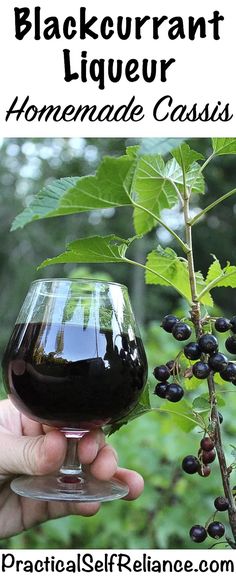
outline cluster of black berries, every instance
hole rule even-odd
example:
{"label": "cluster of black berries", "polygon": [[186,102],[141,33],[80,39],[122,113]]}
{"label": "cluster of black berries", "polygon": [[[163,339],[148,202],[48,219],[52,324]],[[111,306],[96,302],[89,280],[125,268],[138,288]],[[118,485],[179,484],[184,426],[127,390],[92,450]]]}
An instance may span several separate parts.
{"label": "cluster of black berries", "polygon": [[188,325],[184,322],[180,321],[176,316],[170,315],[166,315],[168,316],[165,316],[161,324],[162,328],[167,332],[172,334],[176,340],[180,341],[184,341],[188,339],[191,335],[192,331],[189,325]]}
{"label": "cluster of black berries", "polygon": [[[177,402],[181,400],[184,394],[184,391],[181,385],[177,382],[169,383],[168,380],[171,376],[176,377],[180,368],[178,364],[172,360],[163,365],[158,366],[154,369],[153,373],[158,382],[155,388],[154,393],[161,398],[169,400],[171,402]],[[168,333],[172,333],[175,339],[181,341],[187,340],[191,335],[192,332],[190,326],[185,323],[180,321],[176,316],[170,315],[166,315],[161,324],[162,328]]]}
{"label": "cluster of black berries", "polygon": [[181,400],[184,394],[183,388],[176,382],[169,383],[168,380],[172,375],[173,378],[177,375],[179,367],[175,363],[174,361],[169,361],[166,365],[162,365],[158,366],[154,369],[153,373],[158,382],[155,388],[154,393],[161,398],[165,398],[171,402],[177,402]]}
{"label": "cluster of black berries", "polygon": [[[188,343],[184,349],[184,353],[187,358],[191,360],[201,359],[201,354],[208,355],[207,361],[198,360],[192,367],[192,371],[194,376],[199,379],[203,379],[208,377],[211,371],[215,372],[219,372],[222,379],[236,384],[236,364],[229,361],[226,355],[218,351],[218,343],[217,339],[214,335],[206,333],[201,336],[197,342]],[[222,333],[231,330],[234,334],[226,339],[225,344],[226,349],[232,354],[236,353],[236,316],[231,319],[231,320],[221,317],[215,320],[215,330]]]}
{"label": "cluster of black berries", "polygon": [[[218,351],[218,342],[216,337],[209,333],[205,333],[199,338],[197,342],[190,342],[185,345],[184,350],[184,354],[186,358],[192,361],[197,361],[192,366],[192,374],[198,379],[206,379],[210,374],[210,372],[219,372],[222,379],[231,382],[236,385],[236,364],[232,362],[222,353]],[[154,376],[158,381],[154,393],[161,398],[166,399],[172,402],[177,402],[181,400],[184,394],[182,386],[177,382],[169,383],[168,379],[179,374],[174,361],[170,361],[164,365],[157,366],[154,370]],[[162,328],[167,332],[172,334],[176,340],[181,341],[189,339],[192,333],[191,327],[187,323],[180,321],[176,316],[170,315],[166,315],[161,324]],[[234,334],[226,339],[225,345],[227,350],[231,353],[236,353],[236,315],[231,320],[221,317],[215,320],[215,329],[222,333],[231,330]]]}
{"label": "cluster of black berries", "polygon": [[209,465],[215,460],[216,456],[215,445],[213,440],[209,437],[205,437],[201,440],[200,447],[198,453],[198,457],[193,455],[189,455],[184,458],[182,462],[182,468],[185,472],[189,474],[193,474],[197,473],[203,477],[207,477],[211,474],[211,469]]}
{"label": "cluster of black berries", "polygon": [[[190,538],[195,542],[200,543],[204,541],[209,536],[215,539],[219,539],[223,536],[225,532],[225,528],[224,524],[215,520],[215,513],[213,516],[213,521],[204,527],[204,526],[200,525],[196,525],[192,526],[189,532]],[[228,510],[229,506],[228,500],[224,496],[220,496],[215,499],[214,504],[216,511],[220,512]]]}
{"label": "cluster of black berries", "polygon": [[[185,345],[183,352],[186,358],[191,361],[195,361],[188,370],[182,374],[189,377],[194,376],[198,379],[206,379],[212,373],[218,372],[223,380],[231,382],[236,386],[236,362],[229,361],[226,355],[218,351],[218,340],[213,334],[204,332],[196,342],[190,342]],[[173,402],[177,402],[181,400],[184,394],[183,387],[178,383],[181,368],[177,360],[167,362],[166,365],[157,366],[154,370],[154,375],[158,382],[154,391],[157,396],[161,397]],[[193,474],[197,473],[203,477],[208,477],[211,472],[210,464],[214,462],[216,455],[214,440],[209,436],[205,436],[201,441],[197,457],[193,455],[189,455],[184,458],[182,462],[182,469],[189,474]],[[190,536],[193,541],[200,543],[204,541],[208,535],[215,539],[219,539],[225,534],[225,528],[223,524],[215,520],[215,513],[212,522],[207,523],[205,527],[200,525],[194,525],[190,530]],[[191,327],[187,323],[180,321],[176,316],[170,315],[166,315],[161,324],[162,328],[167,332],[172,334],[175,339],[179,341],[184,341],[189,339],[192,333]],[[216,332],[223,333],[230,330],[233,333],[225,340],[225,346],[227,351],[232,354],[236,354],[236,315],[231,320],[221,317],[216,319],[214,324]],[[217,497],[214,502],[216,511],[226,511],[229,507],[228,500],[224,497]],[[223,422],[223,416],[218,412],[219,424]],[[171,376],[175,382],[168,383]]]}

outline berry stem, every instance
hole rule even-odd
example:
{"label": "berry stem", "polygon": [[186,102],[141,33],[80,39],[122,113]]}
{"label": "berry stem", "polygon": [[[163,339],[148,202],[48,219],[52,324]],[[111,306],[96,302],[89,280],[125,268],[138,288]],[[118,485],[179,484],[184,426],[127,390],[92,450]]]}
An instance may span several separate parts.
{"label": "berry stem", "polygon": [[[234,545],[236,545],[236,507],[230,486],[230,472],[227,466],[222,442],[220,425],[217,407],[217,400],[213,373],[211,372],[207,379],[208,384],[209,398],[211,409],[211,418],[213,426],[213,433],[224,491],[225,496],[229,503],[228,516],[230,525],[234,539]],[[189,207],[191,191],[187,189],[184,163],[181,150],[180,151],[182,164],[184,191],[183,196],[184,204],[183,208],[186,234],[186,243],[189,248],[187,255],[189,280],[192,300],[191,313],[191,319],[193,323],[197,340],[203,333],[203,325],[201,317],[201,311],[199,299],[197,292],[196,277],[195,273],[194,260],[192,237],[192,228],[193,222],[190,217],[190,212]],[[229,539],[229,543],[232,548],[232,543]],[[202,360],[204,360],[204,355]]]}

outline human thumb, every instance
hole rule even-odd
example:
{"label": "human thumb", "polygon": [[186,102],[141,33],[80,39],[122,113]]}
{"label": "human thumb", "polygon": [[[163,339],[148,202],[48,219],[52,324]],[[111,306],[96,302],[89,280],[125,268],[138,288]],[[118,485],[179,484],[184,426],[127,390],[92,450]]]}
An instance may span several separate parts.
{"label": "human thumb", "polygon": [[65,457],[66,449],[66,440],[63,434],[58,431],[51,431],[44,435],[33,437],[26,436],[16,437],[14,435],[4,434],[0,434],[0,476],[4,478],[17,474],[41,475],[48,474],[57,470],[62,464]]}

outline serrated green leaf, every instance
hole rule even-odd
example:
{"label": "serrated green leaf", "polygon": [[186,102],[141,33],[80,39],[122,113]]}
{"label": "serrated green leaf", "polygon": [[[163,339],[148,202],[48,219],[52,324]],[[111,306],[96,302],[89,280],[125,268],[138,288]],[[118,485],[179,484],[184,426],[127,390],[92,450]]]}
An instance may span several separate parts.
{"label": "serrated green leaf", "polygon": [[[155,215],[159,217],[162,210],[173,207],[178,201],[178,195],[173,185],[169,182],[168,178],[172,178],[170,173],[167,177],[166,170],[166,166],[162,157],[158,155],[154,156],[144,156],[138,160],[132,184],[131,193],[137,203],[150,211]],[[134,224],[136,233],[141,234],[146,233],[154,227],[156,223],[155,218],[136,207],[134,213]]]}
{"label": "serrated green leaf", "polygon": [[[199,271],[198,270],[195,274],[196,280],[197,293],[200,294],[202,290],[206,287],[207,284],[201,272]],[[200,302],[206,306],[207,307],[213,307],[214,305],[214,303],[212,297],[210,293],[207,293],[202,297]]]}
{"label": "serrated green leaf", "polygon": [[[148,269],[145,276],[147,284],[154,284],[164,286],[170,286],[176,290],[183,297],[191,304],[191,292],[188,269],[188,264],[186,260],[178,257],[174,250],[170,248],[163,249],[160,245],[157,249],[148,254],[146,265]],[[198,286],[201,287],[206,286],[201,273],[197,273]],[[212,306],[212,300],[206,294],[207,298],[203,298],[202,302],[208,306]]]}
{"label": "serrated green leaf", "polygon": [[185,138],[144,138],[142,140],[139,153],[142,155],[146,154],[151,155],[157,155],[155,154],[165,155],[169,152],[174,148],[175,148],[184,142]]}
{"label": "serrated green leaf", "polygon": [[236,138],[212,138],[212,142],[213,150],[214,154],[218,156],[223,155],[232,154],[236,154]]}
{"label": "serrated green leaf", "polygon": [[221,276],[222,272],[222,269],[219,260],[214,257],[214,261],[213,262],[210,266],[207,274],[206,281],[207,285],[213,281],[220,276]]}
{"label": "serrated green leaf", "polygon": [[138,145],[134,145],[132,146],[128,146],[126,149],[126,153],[128,157],[132,159],[136,159],[140,150],[140,146]]}
{"label": "serrated green leaf", "polygon": [[227,287],[236,288],[236,266],[232,266],[229,262],[222,270],[219,260],[215,258],[208,271],[206,281],[207,287],[209,291],[217,287]]}
{"label": "serrated green leaf", "polygon": [[96,236],[79,239],[67,245],[65,252],[53,258],[45,260],[38,268],[42,268],[49,265],[61,263],[91,263],[114,262],[124,262],[126,250],[134,239],[123,239],[114,235],[109,235],[105,237]]}
{"label": "serrated green leaf", "polygon": [[[170,209],[179,202],[178,189],[180,193],[183,192],[183,177],[182,170],[177,162],[174,158],[170,160],[165,164],[161,156],[157,155],[155,156],[143,156],[137,163],[131,187],[131,194],[137,203],[147,209],[156,216],[160,217],[161,211],[165,209]],[[156,224],[156,219],[139,208],[135,208],[134,213],[134,226],[137,234],[144,234],[151,230]],[[204,177],[199,173],[199,164],[193,163],[190,170],[186,175],[186,184],[196,193],[204,193]]]}
{"label": "serrated green leaf", "polygon": [[[190,167],[186,175],[186,183],[187,187],[191,188],[191,192],[198,194],[203,194],[205,190],[205,183],[203,175],[199,171],[199,166],[195,161]],[[171,183],[175,183],[180,191],[182,193],[184,189],[183,184],[183,178],[182,169],[174,158],[167,162],[166,167],[166,176],[170,181]]]}
{"label": "serrated green leaf", "polygon": [[184,143],[179,147],[175,149],[171,152],[172,155],[176,160],[181,168],[182,168],[182,161],[183,163],[184,167],[186,174],[193,163],[194,163],[198,160],[200,160],[204,159],[204,156],[200,153],[196,151],[192,150],[188,144]]}
{"label": "serrated green leaf", "polygon": [[124,184],[129,172],[135,161],[132,156],[124,156],[119,158],[109,157],[105,157],[102,161],[95,176],[87,176],[79,178],[65,178],[55,181],[43,188],[35,198],[28,208],[16,217],[12,225],[12,231],[18,228],[22,228],[29,222],[40,219],[88,211],[95,209],[103,209],[121,206],[130,205],[131,203]]}
{"label": "serrated green leaf", "polygon": [[137,404],[128,414],[121,419],[105,427],[104,430],[106,434],[110,435],[117,431],[124,425],[128,424],[128,422],[133,420],[152,410],[151,408],[149,390],[149,384],[148,381]]}

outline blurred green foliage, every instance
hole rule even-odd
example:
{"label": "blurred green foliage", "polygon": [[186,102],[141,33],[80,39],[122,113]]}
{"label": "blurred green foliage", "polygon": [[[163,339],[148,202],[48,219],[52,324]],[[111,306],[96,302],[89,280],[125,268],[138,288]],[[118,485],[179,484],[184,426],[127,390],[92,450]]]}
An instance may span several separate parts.
{"label": "blurred green foliage", "polygon": [[[50,522],[1,543],[1,547],[24,548],[192,548],[193,544],[187,535],[192,524],[205,522],[212,513],[214,498],[222,492],[217,466],[214,462],[212,475],[207,479],[183,474],[180,465],[185,454],[196,454],[201,439],[197,429],[188,432],[179,427],[175,416],[154,412],[130,423],[109,439],[119,452],[121,465],[138,470],[145,477],[145,492],[138,501],[131,503],[121,501],[103,505],[98,515],[89,519],[73,517]],[[14,217],[25,207],[42,185],[54,178],[93,173],[103,154],[123,154],[127,142],[123,139],[7,139],[0,144],[0,247],[1,281],[0,302],[1,318],[0,347],[3,351],[29,283],[40,276],[59,276],[74,275],[73,268],[62,265],[38,272],[35,267],[43,260],[64,250],[65,243],[85,235],[114,233],[127,238],[133,230],[129,210],[116,209],[36,222],[23,230],[9,234],[10,225]],[[150,368],[151,390],[155,382],[151,373],[154,366],[175,357],[180,346],[158,327],[158,320],[169,312],[186,315],[182,301],[168,289],[145,287],[142,271],[129,269],[125,264],[79,267],[76,274],[114,280],[128,285],[136,315],[141,325]],[[236,264],[235,252],[236,232],[235,222],[236,200],[232,197],[198,224],[194,232],[196,267],[206,271],[210,263],[210,253],[216,253],[223,263],[229,260]],[[225,192],[236,186],[236,157],[218,158],[207,169],[208,199],[196,197],[196,207],[203,207]],[[230,444],[235,444],[236,429],[235,412],[235,391],[222,394],[226,405],[220,410],[224,415],[223,431],[228,459],[232,461]],[[162,245],[169,245],[177,249],[165,232],[153,230],[135,250],[140,252],[132,256],[143,262],[147,252],[161,240]],[[219,312],[223,308],[226,315],[236,312],[236,292],[231,289],[216,289],[214,294]],[[206,154],[210,143],[207,139],[193,139],[190,146]],[[178,233],[181,223],[178,213],[173,212],[173,226]],[[203,391],[190,390],[187,394],[191,400]],[[164,404],[151,394],[154,407],[160,407]],[[221,389],[233,391],[233,384]],[[223,512],[220,517],[226,521],[226,516]]]}

